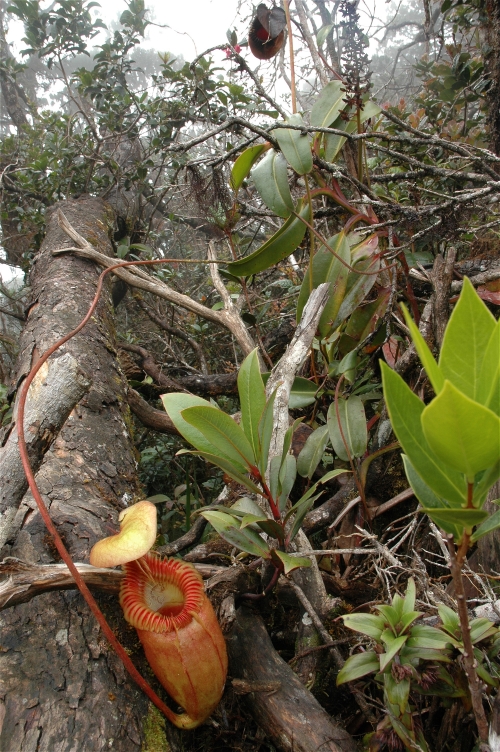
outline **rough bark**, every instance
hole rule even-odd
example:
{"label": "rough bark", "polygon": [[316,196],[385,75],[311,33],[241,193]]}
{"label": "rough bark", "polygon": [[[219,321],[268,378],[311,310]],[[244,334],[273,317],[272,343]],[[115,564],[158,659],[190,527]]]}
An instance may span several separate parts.
{"label": "rough bark", "polygon": [[227,641],[230,660],[230,675],[241,680],[266,684],[279,682],[279,690],[271,692],[254,691],[248,694],[247,704],[259,726],[263,728],[279,749],[289,752],[356,752],[356,745],[348,733],[337,726],[313,696],[306,690],[292,670],[275,651],[261,619],[244,606],[237,611],[233,630]]}
{"label": "rough bark", "polygon": [[[80,369],[76,360],[68,353],[45,364],[29,389],[24,424],[28,454],[33,470],[37,471],[47,450],[72,410],[89,389],[91,384],[89,377]],[[19,530],[22,519],[16,520],[19,504],[28,487],[19,451],[17,429],[14,421],[7,440],[0,450],[0,548]]]}
{"label": "rough bark", "polygon": [[[99,630],[78,592],[46,594],[1,613],[2,647],[0,658],[0,749],[4,752],[64,752],[77,751],[94,752],[111,748],[117,752],[138,752],[141,741],[141,724],[147,702],[124,673],[123,668],[100,635]],[[109,286],[88,326],[64,347],[93,378],[93,386],[84,400],[75,408],[48,453],[37,475],[40,490],[74,560],[85,560],[94,542],[116,525],[119,509],[139,497],[133,449],[127,425],[128,416],[125,404],[125,384],[115,358]],[[94,263],[68,255],[53,257],[52,250],[70,244],[51,211],[45,240],[31,271],[32,302],[21,342],[17,384],[40,354],[83,319],[95,292],[99,270]],[[29,563],[51,563],[56,554],[29,492],[22,501],[23,519],[19,534],[2,549],[1,554],[16,556]],[[64,210],[72,225],[105,255],[112,252],[107,232],[110,218],[103,201],[86,197],[64,203]],[[112,620],[115,616],[114,596],[108,604]],[[123,624],[116,610],[116,625]]]}

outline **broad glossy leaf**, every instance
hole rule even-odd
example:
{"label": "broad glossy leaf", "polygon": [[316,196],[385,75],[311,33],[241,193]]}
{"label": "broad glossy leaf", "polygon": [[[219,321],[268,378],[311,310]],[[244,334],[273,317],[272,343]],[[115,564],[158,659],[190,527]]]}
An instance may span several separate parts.
{"label": "broad glossy leaf", "polygon": [[[185,420],[182,415],[183,410],[190,407],[197,406],[212,407],[208,401],[196,396],[183,393],[169,393],[161,396],[162,401],[166,411],[177,429],[183,438],[199,450],[211,454],[218,454],[218,447],[213,444],[197,429]],[[241,470],[245,469],[240,460],[236,466]]]}
{"label": "broad glossy leaf", "polygon": [[327,424],[332,445],[338,457],[345,461],[350,459],[344,443],[345,439],[351,458],[360,457],[365,453],[367,446],[367,431],[366,418],[363,403],[359,397],[354,395],[346,399],[338,398],[338,410],[343,436],[341,435],[335,402],[330,403],[327,418]]}
{"label": "broad glossy leaf", "polygon": [[475,474],[497,463],[500,458],[500,418],[487,408],[471,399],[446,380],[440,394],[423,410],[421,419],[424,435],[431,449],[439,460],[467,476],[469,482],[473,482]]}
{"label": "broad glossy leaf", "polygon": [[[303,135],[300,130],[280,129],[272,130],[272,134],[276,139],[286,159],[291,166],[300,176],[308,173],[312,170],[313,164],[310,140],[307,134]],[[301,114],[293,114],[288,118],[287,122],[295,126],[301,126],[304,124]]]}
{"label": "broad glossy leaf", "polygon": [[285,433],[282,450],[282,462],[284,462],[285,458],[288,454],[290,450],[292,444],[293,436],[297,427],[305,418],[298,418],[294,420],[293,424],[289,427]]}
{"label": "broad glossy leaf", "polygon": [[267,544],[259,534],[250,528],[239,530],[235,525],[232,517],[221,512],[213,511],[208,511],[200,513],[210,523],[223,539],[241,550],[256,556],[268,559],[270,555],[270,550]]}
{"label": "broad glossy leaf", "polygon": [[231,185],[234,191],[238,191],[246,177],[247,177],[252,167],[262,153],[269,149],[270,144],[257,144],[259,145],[250,146],[238,157],[233,166],[231,174]]}
{"label": "broad glossy leaf", "polygon": [[316,36],[316,42],[318,47],[321,47],[325,41],[333,27],[333,24],[327,24],[329,25],[322,26],[318,32]]}
{"label": "broad glossy leaf", "polygon": [[338,117],[341,110],[345,109],[346,105],[345,99],[346,95],[345,86],[341,80],[335,80],[329,82],[321,91],[315,101],[312,108],[310,118],[311,126],[316,127],[329,127]]}
{"label": "broad glossy leaf", "polygon": [[269,465],[269,487],[272,497],[276,500],[278,496],[279,490],[279,473],[281,466],[281,457],[275,456],[270,459]]}
{"label": "broad glossy leaf", "polygon": [[296,317],[298,323],[301,318],[303,310],[312,291],[323,283],[330,283],[330,295],[318,325],[318,329],[322,338],[327,337],[332,328],[332,323],[336,318],[345,294],[349,270],[337,256],[346,263],[350,265],[350,248],[345,235],[342,231],[327,241],[330,248],[335,252],[336,256],[331,253],[323,246],[314,254],[312,262],[312,280],[311,278],[311,264],[304,277],[298,299]]}
{"label": "broad glossy leaf", "polygon": [[272,553],[273,560],[276,557],[283,565],[285,574],[289,574],[292,571],[301,567],[310,567],[311,563],[310,559],[303,557],[294,557],[282,551],[273,548]]}
{"label": "broad glossy leaf", "polygon": [[372,651],[367,651],[349,657],[340,671],[337,677],[336,684],[340,685],[347,682],[353,681],[370,673],[379,672],[379,659],[377,654]]}
{"label": "broad glossy leaf", "polygon": [[254,182],[258,192],[267,207],[277,215],[283,218],[288,218],[294,209],[294,205],[288,181],[287,168],[287,162],[281,153],[270,150],[266,155],[252,171],[251,176]]}
{"label": "broad glossy leaf", "polygon": [[297,460],[297,472],[303,477],[313,478],[312,477],[323,456],[327,444],[329,440],[328,425],[318,427],[312,434],[308,436],[305,444],[300,453]]}
{"label": "broad glossy leaf", "polygon": [[250,468],[256,465],[254,452],[251,445],[240,426],[227,414],[215,407],[190,407],[182,411],[182,417],[204,435],[210,443],[217,447],[220,452],[234,463],[239,463]]}
{"label": "broad glossy leaf", "polygon": [[247,488],[254,493],[262,495],[262,490],[245,474],[245,468],[240,472],[231,461],[221,456],[203,452],[194,451],[189,453],[201,457],[207,461],[219,467],[231,478]]}
{"label": "broad glossy leaf", "polygon": [[459,473],[451,468],[446,468],[431,449],[424,434],[421,424],[421,418],[425,405],[411,390],[400,376],[381,361],[380,363],[382,374],[385,398],[393,428],[396,435],[416,472],[437,495],[459,506],[465,503],[467,498],[467,488],[465,478]]}
{"label": "broad glossy leaf", "polygon": [[257,348],[244,359],[239,371],[237,380],[241,411],[241,426],[253,449],[256,458],[260,458],[260,447],[259,424],[266,405],[265,387],[261,376]]}
{"label": "broad glossy leaf", "polygon": [[[290,216],[278,231],[258,249],[253,253],[246,257],[227,265],[228,272],[239,277],[246,277],[262,271],[276,264],[294,252],[303,240],[306,230],[306,225],[295,216]],[[297,207],[297,214],[307,221],[311,220],[309,204],[300,201]]]}
{"label": "broad glossy leaf", "polygon": [[411,335],[415,348],[424,368],[436,394],[439,394],[444,384],[444,378],[439,367],[432,354],[427,344],[409,313],[404,305],[402,305],[403,314]]}
{"label": "broad glossy leaf", "polygon": [[446,328],[439,360],[439,366],[444,378],[449,380],[455,387],[472,400],[476,400],[483,358],[496,324],[495,319],[477,294],[468,278],[464,278],[463,288]]}
{"label": "broad glossy leaf", "polygon": [[[500,510],[490,516],[476,529],[471,537],[471,542],[472,544],[488,533],[496,529],[500,528]],[[497,500],[497,504],[500,500]]]}
{"label": "broad glossy leaf", "polygon": [[262,509],[255,500],[248,497],[240,497],[229,509],[233,511],[241,513],[239,515],[242,519],[245,515],[252,514],[257,516],[262,514]]}
{"label": "broad glossy leaf", "polygon": [[496,414],[500,416],[500,319],[494,328],[484,354],[477,386],[477,401],[489,408]]}
{"label": "broad glossy leaf", "polygon": [[474,505],[480,508],[482,507],[486,499],[488,493],[491,487],[500,477],[500,459],[495,465],[491,467],[482,474],[480,476],[476,483],[474,491]]}
{"label": "broad glossy leaf", "polygon": [[348,628],[366,635],[378,641],[380,640],[381,636],[385,629],[385,621],[383,617],[372,614],[349,614],[341,617]]}
{"label": "broad glossy leaf", "polygon": [[[333,326],[335,328],[345,321],[362,302],[365,301],[368,294],[376,282],[377,274],[361,275],[351,271],[348,276],[345,294]],[[355,267],[361,271],[370,273],[379,271],[381,267],[380,259],[376,257],[359,262]]]}
{"label": "broad glossy leaf", "polygon": [[438,525],[443,527],[447,524],[451,524],[464,528],[470,532],[474,526],[478,525],[484,521],[489,515],[486,511],[475,509],[461,509],[454,508],[450,509],[423,509]]}

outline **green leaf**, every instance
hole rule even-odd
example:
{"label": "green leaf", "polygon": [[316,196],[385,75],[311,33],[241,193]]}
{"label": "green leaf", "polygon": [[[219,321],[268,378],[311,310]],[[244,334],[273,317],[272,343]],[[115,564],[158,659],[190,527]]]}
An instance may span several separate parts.
{"label": "green leaf", "polygon": [[[302,377],[295,377],[291,390],[289,404],[289,409],[294,410],[309,406],[315,402],[318,391],[317,384]],[[264,383],[267,384],[270,374],[265,372],[262,376]]]}
{"label": "green leaf", "polygon": [[440,393],[422,412],[421,423],[426,440],[438,459],[467,476],[469,482],[473,482],[475,474],[497,463],[500,458],[500,418],[487,408],[469,398],[455,387],[450,381],[446,380]]}
{"label": "green leaf", "polygon": [[439,366],[444,378],[449,380],[455,388],[474,401],[479,388],[482,361],[495,326],[496,322],[493,316],[477,294],[468,278],[464,278],[463,288],[458,301],[451,315],[445,331],[439,362]]}
{"label": "green leaf", "polygon": [[[169,393],[161,396],[162,401],[166,411],[169,416],[182,437],[200,451],[214,454],[218,454],[218,447],[207,440],[205,436],[182,417],[182,411],[187,408],[197,406],[211,407],[209,402],[199,397],[183,393]],[[237,464],[239,470],[244,470],[244,466],[239,461]]]}
{"label": "green leaf", "polygon": [[[315,254],[303,280],[297,304],[296,319],[299,323],[303,310],[312,291],[323,283],[330,283],[330,291],[328,300],[319,322],[318,329],[322,338],[327,337],[331,331],[333,322],[336,318],[343,300],[347,284],[349,269],[332,253],[322,246]],[[350,264],[351,259],[349,244],[344,233],[341,232],[327,240],[328,245],[345,263]],[[312,267],[312,280],[311,277],[311,265]]]}
{"label": "green leaf", "polygon": [[[331,163],[335,159],[347,139],[345,137],[333,134],[325,134],[325,160]],[[345,121],[340,115],[331,125],[331,127],[345,132],[349,134],[357,131],[357,115],[355,112],[349,121]],[[368,100],[364,104],[363,108],[360,113],[360,123],[364,123],[368,119],[376,117],[381,111],[380,107],[372,100]]]}
{"label": "green leaf", "polygon": [[273,421],[273,413],[276,394],[276,389],[267,402],[265,407],[258,427],[261,450],[261,454],[259,468],[262,476],[266,476],[270,443],[272,435],[274,422]]}
{"label": "green leaf", "polygon": [[396,627],[400,621],[401,615],[393,606],[385,604],[377,606],[376,608],[380,613],[384,619],[385,622],[389,624],[394,634],[396,634]]}
{"label": "green leaf", "polygon": [[[247,257],[240,259],[227,265],[228,272],[240,277],[246,277],[262,271],[276,264],[294,252],[303,240],[306,230],[306,225],[295,216],[290,216],[278,231],[258,249]],[[310,207],[307,202],[299,201],[297,208],[297,214],[308,222],[311,220]]]}
{"label": "green leaf", "polygon": [[414,394],[401,377],[381,361],[380,364],[384,389],[384,394],[392,425],[395,433],[416,472],[437,495],[458,506],[466,503],[467,497],[467,488],[465,479],[461,474],[450,468],[445,468],[442,463],[431,449],[425,437],[421,423],[421,416],[425,407],[423,402]]}
{"label": "green leaf", "polygon": [[452,609],[444,604],[438,604],[438,613],[443,625],[443,628],[455,638],[460,634],[460,623],[458,614]]}
{"label": "green leaf", "polygon": [[209,522],[224,540],[242,550],[253,555],[267,559],[270,555],[270,550],[267,544],[260,535],[250,528],[239,530],[234,524],[234,518],[229,515],[216,511],[202,511],[200,514]]}
{"label": "green leaf", "polygon": [[284,573],[288,574],[292,571],[301,567],[310,567],[311,563],[310,559],[303,557],[293,557],[286,553],[277,549],[273,549],[271,553],[273,559],[277,558],[284,566]]}
{"label": "green leaf", "polygon": [[244,464],[249,469],[255,466],[255,457],[252,447],[240,426],[229,416],[215,407],[190,407],[182,411],[182,417],[204,435],[218,450],[224,456],[229,458],[231,462]]}
{"label": "green leaf", "polygon": [[[262,491],[256,484],[252,482],[248,476],[244,474],[245,470],[244,468],[241,473],[227,458],[209,453],[195,451],[191,451],[190,454],[202,457],[206,461],[219,467],[230,477],[256,494],[262,495]],[[176,454],[180,454],[184,452],[179,452]]]}
{"label": "green leaf", "polygon": [[[490,532],[496,529],[500,528],[500,510],[490,516],[475,530],[471,537],[471,545],[477,541],[485,535]],[[500,499],[495,502],[492,503],[499,503]]]}
{"label": "green leaf", "polygon": [[348,628],[366,635],[378,641],[380,641],[381,636],[385,629],[385,621],[383,617],[372,614],[348,614],[341,617]]}
{"label": "green leaf", "polygon": [[[312,508],[314,502],[317,497],[313,496],[303,501],[293,507],[296,513],[292,524],[287,536],[288,541],[292,541],[297,534],[308,511]],[[287,515],[287,519],[289,515]]]}
{"label": "green leaf", "polygon": [[376,282],[377,276],[376,272],[381,268],[380,258],[376,257],[372,257],[356,263],[356,268],[364,272],[370,272],[370,275],[362,275],[355,272],[350,272],[347,280],[346,291],[336,318],[333,324],[334,329],[347,319],[362,302],[366,300],[368,294]]}
{"label": "green leaf", "polygon": [[484,354],[477,386],[477,401],[492,410],[495,414],[500,415],[500,319],[496,325],[492,333]]}
{"label": "green leaf", "polygon": [[478,618],[471,621],[470,626],[470,635],[472,643],[474,644],[494,635],[498,632],[498,628],[489,620],[485,618]]}
{"label": "green leaf", "polygon": [[256,458],[260,458],[260,447],[259,424],[266,405],[265,389],[260,370],[257,347],[245,359],[240,368],[237,379],[241,410],[241,426],[253,449]]}
{"label": "green leaf", "polygon": [[252,514],[257,516],[262,514],[263,510],[256,501],[248,497],[240,497],[229,509],[232,511],[242,513],[238,516],[242,517],[246,515]]}
{"label": "green leaf", "polygon": [[[300,176],[308,173],[312,170],[313,164],[309,135],[304,135],[298,130],[280,129],[272,130],[272,134],[276,139],[286,159],[291,166]],[[301,114],[293,114],[287,120],[288,123],[295,126],[301,126],[304,124]]]}
{"label": "green leaf", "polygon": [[322,26],[318,32],[316,36],[316,42],[319,49],[323,44],[334,26],[333,24],[327,24],[329,25]]}
{"label": "green leaf", "polygon": [[[331,442],[338,457],[346,462],[350,457],[360,457],[365,453],[367,446],[367,433],[366,418],[363,403],[359,397],[354,395],[346,399],[338,398],[338,411],[343,434],[342,439],[335,403],[331,403],[327,415],[327,423]],[[349,454],[345,447],[343,437],[346,442]]]}
{"label": "green leaf", "polygon": [[416,588],[414,578],[410,577],[407,584],[407,587],[403,603],[402,614],[414,613],[415,602],[416,598]]}
{"label": "green leaf", "polygon": [[345,99],[346,95],[345,86],[343,82],[339,80],[332,80],[321,91],[314,103],[311,112],[310,118],[311,126],[316,127],[329,127],[338,117],[341,110],[345,109],[346,105]]}
{"label": "green leaf", "polygon": [[234,191],[237,192],[248,175],[253,165],[264,151],[269,148],[269,144],[258,144],[248,148],[238,157],[233,166],[231,174],[231,185]]}
{"label": "green leaf", "polygon": [[298,457],[297,462],[297,472],[303,477],[312,478],[315,471],[322,458],[329,439],[328,426],[324,425],[319,427],[308,436],[307,440]]}
{"label": "green leaf", "polygon": [[444,378],[439,367],[432,354],[427,344],[409,313],[404,305],[402,305],[403,314],[411,335],[415,348],[424,368],[436,394],[439,394],[444,384]]}
{"label": "green leaf", "polygon": [[283,460],[279,472],[279,484],[280,490],[278,504],[280,512],[284,511],[290,493],[295,482],[297,472],[296,465],[296,459],[292,454],[287,454]]}
{"label": "green leaf", "polygon": [[380,660],[380,671],[384,671],[408,639],[408,635],[404,635],[395,638],[390,630],[386,630],[381,637],[387,647],[386,652],[380,654],[379,658]]}
{"label": "green leaf", "polygon": [[258,192],[264,202],[269,209],[278,216],[284,218],[288,218],[294,209],[294,205],[288,181],[287,168],[287,163],[281,152],[280,154],[271,149],[253,170],[251,174]]}
{"label": "green leaf", "polygon": [[439,650],[444,650],[450,641],[450,637],[441,630],[437,628],[422,624],[416,624],[412,627],[410,637],[407,643],[407,647],[428,648]]}
{"label": "green leaf", "polygon": [[384,686],[390,703],[398,707],[401,715],[408,709],[408,703],[410,688],[410,679],[404,679],[398,682],[394,678],[390,672],[384,673]]}
{"label": "green leaf", "polygon": [[443,526],[450,523],[455,526],[464,527],[470,533],[473,527],[483,522],[489,516],[486,511],[474,509],[461,509],[454,508],[450,509],[423,509],[438,525]]}
{"label": "green leaf", "polygon": [[353,681],[370,673],[379,672],[379,660],[377,655],[372,651],[367,651],[349,657],[340,671],[336,679],[337,686],[347,682]]}

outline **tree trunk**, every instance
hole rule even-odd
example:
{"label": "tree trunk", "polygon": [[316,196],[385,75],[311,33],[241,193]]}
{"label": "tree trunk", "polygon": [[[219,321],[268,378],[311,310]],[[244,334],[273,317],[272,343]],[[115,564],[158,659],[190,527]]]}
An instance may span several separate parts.
{"label": "tree trunk", "polygon": [[[5,752],[96,752],[109,748],[117,752],[138,752],[141,742],[141,722],[148,701],[125,674],[124,669],[103,638],[93,618],[78,592],[47,593],[1,613],[2,650],[0,656],[0,749]],[[117,528],[117,515],[123,507],[140,498],[134,453],[128,428],[129,415],[125,400],[125,383],[116,361],[109,284],[105,289],[94,316],[83,331],[64,346],[94,381],[88,394],[71,413],[37,473],[38,484],[52,516],[74,560],[86,561],[93,542]],[[38,357],[61,336],[74,328],[86,313],[94,295],[100,270],[92,262],[70,255],[52,256],[52,250],[73,244],[58,227],[56,210],[49,214],[47,235],[31,271],[32,302],[21,342],[17,384],[21,381]],[[0,552],[33,563],[49,563],[58,559],[31,495],[28,491],[22,502],[18,529]],[[102,200],[87,197],[64,203],[63,210],[72,225],[102,253],[113,255],[108,236],[109,212]],[[122,623],[114,596],[102,596],[110,619],[119,627]]]}

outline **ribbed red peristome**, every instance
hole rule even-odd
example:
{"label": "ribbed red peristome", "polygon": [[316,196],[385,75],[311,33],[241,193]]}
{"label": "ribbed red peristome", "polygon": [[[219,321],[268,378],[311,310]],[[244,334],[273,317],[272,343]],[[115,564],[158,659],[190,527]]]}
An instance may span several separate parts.
{"label": "ribbed red peristome", "polygon": [[[180,629],[190,623],[193,617],[201,608],[204,592],[202,579],[191,565],[180,560],[171,558],[162,558],[151,552],[139,559],[125,564],[124,568],[126,575],[122,583],[120,593],[120,601],[126,620],[133,626],[138,629],[161,634]],[[166,585],[173,584],[181,591],[184,597],[184,603],[181,610],[176,615],[164,615],[156,611],[151,610],[146,601],[144,591],[148,582],[156,585],[164,583]]]}

